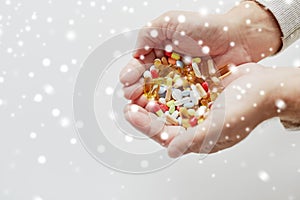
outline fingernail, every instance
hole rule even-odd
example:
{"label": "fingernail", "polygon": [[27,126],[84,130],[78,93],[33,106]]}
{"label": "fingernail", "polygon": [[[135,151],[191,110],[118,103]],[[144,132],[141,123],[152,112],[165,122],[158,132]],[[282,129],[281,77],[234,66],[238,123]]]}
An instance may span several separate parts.
{"label": "fingernail", "polygon": [[138,112],[128,111],[128,115],[127,116],[130,122],[135,126],[140,128],[144,128],[149,126],[150,117],[140,112]]}
{"label": "fingernail", "polygon": [[140,76],[139,72],[135,69],[129,68],[127,70],[123,71],[121,76],[120,77],[120,81],[126,86],[132,85],[131,84],[136,82]]}

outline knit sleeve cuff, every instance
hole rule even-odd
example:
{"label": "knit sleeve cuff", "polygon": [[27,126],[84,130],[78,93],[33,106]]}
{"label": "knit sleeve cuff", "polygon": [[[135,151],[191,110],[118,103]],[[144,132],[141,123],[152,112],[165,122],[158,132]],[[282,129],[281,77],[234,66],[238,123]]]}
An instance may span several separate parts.
{"label": "knit sleeve cuff", "polygon": [[300,38],[300,0],[285,0],[287,1],[279,0],[255,0],[259,3],[267,8],[274,16],[276,18],[279,25],[283,34],[282,41],[283,44],[281,50],[283,50],[289,46],[298,39]]}

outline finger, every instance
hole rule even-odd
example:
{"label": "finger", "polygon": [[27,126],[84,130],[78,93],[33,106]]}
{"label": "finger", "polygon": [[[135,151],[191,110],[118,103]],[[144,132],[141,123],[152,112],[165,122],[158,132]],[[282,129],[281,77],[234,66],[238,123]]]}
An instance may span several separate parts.
{"label": "finger", "polygon": [[[139,58],[142,55],[146,56],[154,49],[166,50],[166,46],[171,46],[171,51],[179,53],[183,55],[196,56],[207,55],[207,53],[203,53],[202,48],[198,43],[199,42],[189,37],[195,35],[190,26],[180,20],[183,15],[186,21],[193,21],[193,15],[189,14],[192,12],[182,11],[173,11],[165,13],[156,19],[151,22],[151,26],[142,28],[139,33],[137,39],[136,50],[133,55],[135,58]],[[167,22],[165,19],[168,18]]]}
{"label": "finger", "polygon": [[160,26],[162,25],[159,23],[156,24],[152,26],[154,27],[145,27],[140,30],[137,38],[136,49],[137,50],[133,53],[133,57],[135,58],[139,58],[141,55],[146,56],[154,49],[164,49],[162,43],[162,41],[164,41],[167,39],[164,36],[163,30]]}
{"label": "finger", "polygon": [[137,82],[145,71],[146,70],[150,68],[150,67],[153,63],[153,61],[156,57],[154,52],[152,52],[142,59],[131,59],[131,61],[122,69],[120,73],[119,78],[122,84],[126,85],[124,86],[129,86]]}
{"label": "finger", "polygon": [[132,101],[132,104],[135,104],[139,106],[144,108],[149,102],[149,101],[145,95],[141,95],[140,97]]}
{"label": "finger", "polygon": [[186,134],[181,134],[175,137],[170,143],[168,147],[168,153],[171,158],[176,158],[188,153],[192,152],[199,153],[200,151],[201,141],[203,141],[205,136],[205,132],[202,130],[199,131],[199,126],[192,128],[188,128]]}
{"label": "finger", "polygon": [[190,152],[205,154],[213,153],[215,144],[218,142],[222,134],[226,117],[225,115],[224,106],[216,107],[218,108],[213,108],[210,112],[208,116],[202,123],[197,126],[193,128],[188,128],[186,136],[180,135],[173,139],[169,145],[168,150],[169,156],[175,158]]}
{"label": "finger", "polygon": [[229,71],[229,75],[227,76],[222,76],[225,78],[222,78],[222,83],[225,87],[231,83],[233,81],[245,75],[253,72],[257,72],[264,68],[260,65],[255,63],[248,63],[246,64],[245,64],[237,66],[232,65],[231,67],[230,64],[228,69]]}
{"label": "finger", "polygon": [[129,63],[122,69],[120,73],[119,78],[122,84],[126,85],[124,86],[129,86],[137,82],[138,81],[145,70],[146,68],[144,63],[137,59],[131,59]]}
{"label": "finger", "polygon": [[125,86],[123,89],[124,93],[124,97],[130,100],[134,100],[139,98],[142,94],[143,92],[143,88],[144,80],[141,78],[139,81],[132,85],[127,87]]}
{"label": "finger", "polygon": [[164,146],[167,146],[174,137],[184,131],[184,128],[179,126],[169,126],[165,125],[165,122],[152,113],[147,112],[146,110],[141,107],[137,106],[137,105],[132,104],[125,107],[125,118],[137,129],[146,135],[160,144]]}

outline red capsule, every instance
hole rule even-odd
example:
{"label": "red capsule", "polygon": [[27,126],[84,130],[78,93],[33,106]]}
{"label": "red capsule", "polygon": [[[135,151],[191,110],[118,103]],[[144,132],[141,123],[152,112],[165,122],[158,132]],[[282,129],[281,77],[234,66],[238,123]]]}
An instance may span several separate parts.
{"label": "red capsule", "polygon": [[159,76],[159,74],[157,70],[154,69],[150,71],[151,73],[152,78],[158,78]]}
{"label": "red capsule", "polygon": [[205,91],[208,92],[208,83],[206,82],[204,82],[201,84]]}
{"label": "red capsule", "polygon": [[168,111],[169,110],[168,106],[164,104],[160,104],[160,109],[164,112]]}
{"label": "red capsule", "polygon": [[190,118],[189,122],[192,127],[197,125],[198,121],[199,120],[195,117],[191,117],[193,118]]}
{"label": "red capsule", "polygon": [[172,53],[173,52],[168,52],[166,51],[164,52],[165,56],[170,57],[171,57]]}
{"label": "red capsule", "polygon": [[179,111],[181,107],[180,106],[176,106],[176,110]]}

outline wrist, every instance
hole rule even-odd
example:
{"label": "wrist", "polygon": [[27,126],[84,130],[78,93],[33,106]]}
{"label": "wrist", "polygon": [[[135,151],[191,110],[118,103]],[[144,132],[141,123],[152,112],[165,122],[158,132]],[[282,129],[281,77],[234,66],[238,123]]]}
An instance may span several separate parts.
{"label": "wrist", "polygon": [[282,35],[280,28],[273,14],[255,1],[242,1],[239,5],[235,7],[226,14],[228,19],[234,24],[235,30],[237,33],[237,37],[245,50],[247,51],[250,57],[251,61],[257,62],[263,59],[263,58],[274,54],[280,50],[282,45],[281,37]]}
{"label": "wrist", "polygon": [[275,84],[273,84],[273,92],[272,98],[274,103],[273,107],[276,111],[276,116],[280,117],[282,120],[293,121],[300,121],[300,88],[296,86],[300,85],[300,68],[277,68],[274,74],[274,70],[272,75],[273,80],[276,80]]}

